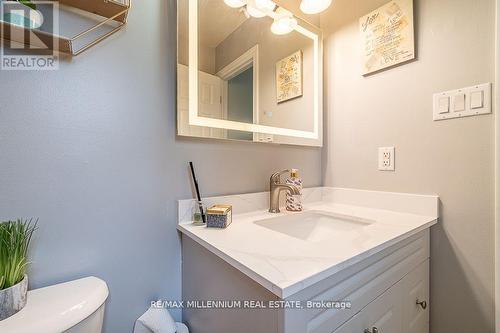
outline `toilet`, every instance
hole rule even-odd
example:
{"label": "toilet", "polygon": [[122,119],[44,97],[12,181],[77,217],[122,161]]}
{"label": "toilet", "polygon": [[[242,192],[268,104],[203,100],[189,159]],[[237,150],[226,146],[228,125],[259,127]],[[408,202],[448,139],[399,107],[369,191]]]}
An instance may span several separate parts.
{"label": "toilet", "polygon": [[26,306],[16,314],[0,322],[0,332],[33,333],[101,333],[105,307],[105,301],[109,294],[107,284],[102,280],[95,277],[88,277],[80,279],[29,291]]}

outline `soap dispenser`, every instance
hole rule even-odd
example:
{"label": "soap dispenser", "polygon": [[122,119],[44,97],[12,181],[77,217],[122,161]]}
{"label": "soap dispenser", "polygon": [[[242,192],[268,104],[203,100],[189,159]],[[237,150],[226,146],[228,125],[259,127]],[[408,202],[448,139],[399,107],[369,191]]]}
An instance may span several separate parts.
{"label": "soap dispenser", "polygon": [[286,210],[291,211],[302,211],[302,189],[303,187],[302,180],[299,176],[298,169],[291,169],[289,178],[286,179],[286,184],[295,186],[299,189],[300,193],[299,195],[293,195],[288,192],[286,194]]}

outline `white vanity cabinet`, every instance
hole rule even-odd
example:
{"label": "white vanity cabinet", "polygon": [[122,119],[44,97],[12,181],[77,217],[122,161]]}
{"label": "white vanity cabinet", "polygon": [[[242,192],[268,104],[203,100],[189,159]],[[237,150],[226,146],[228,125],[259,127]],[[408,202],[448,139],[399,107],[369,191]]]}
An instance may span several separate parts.
{"label": "white vanity cabinet", "polygon": [[[429,327],[429,228],[424,230],[381,250],[373,249],[373,254],[358,262],[350,265],[336,273],[286,298],[284,300],[319,303],[321,301],[349,301],[351,308],[341,310],[327,307],[308,307],[300,309],[241,309],[237,310],[205,309],[185,309],[183,313],[185,320],[193,333],[246,333],[392,333],[428,333]],[[201,246],[187,236],[183,234],[183,299],[188,300],[198,299],[205,300],[221,299],[228,300],[253,300],[270,301],[281,300],[278,296]]]}
{"label": "white vanity cabinet", "polygon": [[[184,307],[183,318],[193,333],[429,333],[429,291],[430,228],[439,221],[439,197],[434,195],[420,195],[322,187],[303,190],[304,212],[269,214],[269,192],[204,199],[206,204],[233,204],[233,222],[229,228],[219,230],[193,225],[190,219],[197,202],[191,199],[179,201],[179,230],[182,235],[182,292],[184,301],[205,300],[241,301],[243,306],[235,308]],[[245,307],[243,302],[258,301],[265,307]]]}

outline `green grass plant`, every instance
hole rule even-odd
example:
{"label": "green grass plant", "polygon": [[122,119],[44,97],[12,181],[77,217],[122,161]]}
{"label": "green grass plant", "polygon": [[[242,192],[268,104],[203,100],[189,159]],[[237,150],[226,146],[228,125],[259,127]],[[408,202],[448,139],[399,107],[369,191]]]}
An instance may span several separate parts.
{"label": "green grass plant", "polygon": [[29,244],[30,244],[33,234],[36,229],[37,221],[21,219],[14,221],[8,221],[0,223],[0,290],[8,288],[22,281],[26,273],[29,262],[27,257]]}

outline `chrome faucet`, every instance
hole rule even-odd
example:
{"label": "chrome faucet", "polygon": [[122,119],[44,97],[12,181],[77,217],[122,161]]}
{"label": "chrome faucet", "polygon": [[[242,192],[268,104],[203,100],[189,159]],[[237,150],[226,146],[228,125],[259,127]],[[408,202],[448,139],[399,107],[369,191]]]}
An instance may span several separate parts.
{"label": "chrome faucet", "polygon": [[281,182],[280,176],[286,173],[290,173],[291,170],[286,170],[280,171],[273,174],[270,178],[270,206],[269,213],[280,213],[279,204],[279,196],[282,191],[289,191],[293,195],[300,195],[300,190],[296,186],[287,184]]}

